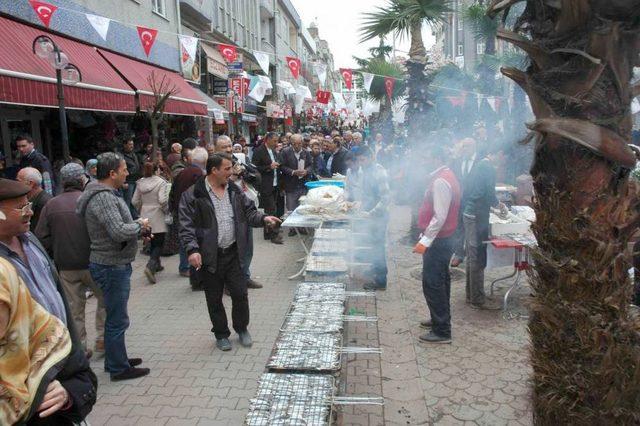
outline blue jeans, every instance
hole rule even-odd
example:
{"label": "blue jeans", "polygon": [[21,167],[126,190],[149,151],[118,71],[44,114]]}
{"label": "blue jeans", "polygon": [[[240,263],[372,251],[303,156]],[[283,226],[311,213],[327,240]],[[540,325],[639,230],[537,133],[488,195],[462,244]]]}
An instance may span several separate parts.
{"label": "blue jeans", "polygon": [[180,242],[179,249],[179,272],[186,272],[190,270],[190,266],[188,262],[188,257],[186,251]]}
{"label": "blue jeans", "polygon": [[130,280],[132,272],[131,264],[123,265],[102,265],[90,262],[89,269],[92,277],[103,293],[106,316],[104,337],[105,345],[105,370],[113,376],[130,368],[125,343],[125,333],[129,326],[129,320],[127,308],[130,291]]}
{"label": "blue jeans", "polygon": [[251,278],[250,270],[250,266],[252,261],[253,253],[253,229],[249,227],[248,232],[248,236],[244,264],[242,267],[243,274],[247,280]]}

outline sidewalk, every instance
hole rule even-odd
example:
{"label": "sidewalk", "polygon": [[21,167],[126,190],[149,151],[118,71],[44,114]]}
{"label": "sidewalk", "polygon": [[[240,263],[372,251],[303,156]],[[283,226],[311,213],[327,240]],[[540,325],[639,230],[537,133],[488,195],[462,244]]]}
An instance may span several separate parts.
{"label": "sidewalk", "polygon": [[[394,208],[388,239],[389,290],[378,294],[378,308],[380,344],[383,350],[381,366],[383,391],[385,399],[385,424],[433,424],[452,425],[465,424],[488,425],[528,425],[532,424],[528,379],[530,372],[527,349],[528,336],[525,319],[504,319],[501,311],[479,311],[471,309],[465,302],[464,273],[454,269],[452,276],[452,327],[453,341],[451,345],[439,345],[420,343],[417,336],[425,332],[419,326],[419,321],[427,318],[428,313],[421,286],[421,257],[411,253],[411,247],[401,241],[408,229],[409,211],[404,208]],[[528,286],[516,294],[516,301],[521,302],[528,294]],[[492,275],[501,276],[503,271],[487,271],[487,283]]]}
{"label": "sidewalk", "polygon": [[[378,331],[370,324],[349,324],[347,346],[382,347],[382,356],[347,355],[340,390],[342,394],[384,396],[385,406],[349,406],[336,408],[340,424],[361,425],[467,424],[472,425],[531,425],[531,419],[526,319],[504,319],[502,313],[472,310],[464,303],[464,273],[454,269],[452,288],[453,343],[449,345],[429,345],[418,342],[419,322],[428,315],[421,287],[421,258],[411,253],[411,247],[401,242],[408,228],[408,209],[394,206],[388,236],[389,285],[387,292],[379,292],[376,303],[359,301],[352,304],[364,313],[379,316]],[[157,285],[148,285],[142,272],[146,257],[140,255],[135,265],[129,309],[132,324],[127,336],[129,355],[142,357],[152,373],[143,379],[112,383],[103,371],[102,360],[93,360],[92,365],[99,379],[98,401],[88,420],[93,425],[241,425],[269,356],[298,281],[287,280],[300,266],[293,261],[304,254],[296,239],[285,238],[285,245],[277,246],[264,241],[259,230],[255,232],[256,249],[252,270],[254,277],[265,285],[264,289],[250,290],[252,349],[239,347],[236,334],[232,336],[233,351],[224,353],[215,349],[203,293],[190,291],[188,280],[177,275],[177,256],[162,259],[166,270],[160,274]],[[515,295],[517,303],[526,299],[529,290],[526,286]],[[229,311],[231,299],[224,297]],[[505,271],[490,271],[498,275]]]}
{"label": "sidewalk", "polygon": [[[99,381],[98,400],[88,420],[92,426],[109,425],[123,426],[128,425],[242,425],[250,398],[254,396],[259,376],[264,372],[267,360],[298,281],[288,281],[286,277],[296,272],[298,265],[292,260],[302,257],[302,248],[296,240],[285,237],[285,245],[277,246],[263,240],[261,230],[256,230],[254,235],[256,244],[252,272],[254,278],[264,284],[264,289],[249,290],[251,317],[250,331],[254,341],[253,347],[248,349],[240,346],[236,334],[232,335],[233,350],[224,353],[214,348],[214,341],[203,292],[192,292],[186,279],[177,274],[177,256],[161,259],[166,270],[158,274],[158,283],[150,286],[142,273],[147,256],[139,255],[134,265],[129,311],[131,326],[127,334],[127,346],[130,357],[143,357],[145,366],[151,369],[150,375],[140,379],[122,382],[111,382],[103,369],[103,359],[91,361]],[[94,338],[92,321],[87,327],[91,343]],[[230,318],[230,299],[226,295],[224,301]],[[96,308],[92,298],[91,313]]]}

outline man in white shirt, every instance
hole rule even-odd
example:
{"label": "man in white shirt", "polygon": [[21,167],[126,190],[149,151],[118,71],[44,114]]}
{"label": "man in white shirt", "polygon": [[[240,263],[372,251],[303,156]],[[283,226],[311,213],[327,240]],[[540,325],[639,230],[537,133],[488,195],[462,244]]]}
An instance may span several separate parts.
{"label": "man in white shirt", "polygon": [[451,343],[451,324],[450,301],[451,283],[449,271],[449,262],[453,252],[454,234],[457,226],[461,197],[460,186],[452,170],[445,165],[446,155],[442,148],[434,145],[429,151],[428,165],[433,171],[429,178],[429,182],[424,201],[419,213],[418,225],[424,231],[414,251],[423,255],[423,275],[422,279],[423,291],[432,320],[421,322],[421,327],[431,329],[428,333],[418,336],[421,341],[429,343]]}
{"label": "man in white shirt", "polygon": [[[477,144],[474,138],[466,138],[460,141],[461,147],[461,161],[457,164],[458,166],[455,171],[457,178],[464,188],[464,183],[473,167],[477,161]],[[465,255],[464,238],[464,229],[461,217],[462,212],[460,212],[460,216],[458,222],[458,227],[454,236],[454,254],[451,262],[451,266],[456,267],[460,265],[464,259]]]}

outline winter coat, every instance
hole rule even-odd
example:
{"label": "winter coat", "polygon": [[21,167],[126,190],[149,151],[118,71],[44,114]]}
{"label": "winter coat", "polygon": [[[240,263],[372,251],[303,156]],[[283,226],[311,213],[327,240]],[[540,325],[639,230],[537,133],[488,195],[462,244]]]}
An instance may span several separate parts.
{"label": "winter coat", "polygon": [[76,212],[85,218],[91,243],[90,261],[102,265],[127,265],[135,260],[137,249],[137,239],[141,229],[141,225],[133,220],[129,208],[124,200],[117,195],[117,191],[112,188],[97,181],[88,185],[78,201]]}
{"label": "winter coat", "polygon": [[153,233],[166,233],[168,229],[165,219],[166,214],[168,211],[168,204],[170,188],[171,184],[158,175],[155,175],[150,177],[137,180],[136,189],[132,198],[132,204],[139,212],[140,218],[148,218]]}
{"label": "winter coat", "polygon": [[[182,195],[179,210],[179,219],[180,227],[179,234],[182,245],[186,250],[188,255],[195,253],[201,253],[203,267],[211,273],[215,273],[217,266],[218,240],[218,227],[213,204],[205,183],[206,177],[202,177]],[[254,202],[247,198],[241,190],[234,184],[229,184],[228,188],[230,200],[233,209],[235,229],[236,243],[241,267],[245,264],[249,227],[263,227],[265,215],[258,211]]]}
{"label": "winter coat", "polygon": [[53,257],[58,269],[62,271],[71,270],[88,270],[90,249],[90,241],[85,220],[75,213],[78,200],[83,192],[76,189],[70,189],[48,201],[42,212],[38,225],[34,232],[42,244]]}

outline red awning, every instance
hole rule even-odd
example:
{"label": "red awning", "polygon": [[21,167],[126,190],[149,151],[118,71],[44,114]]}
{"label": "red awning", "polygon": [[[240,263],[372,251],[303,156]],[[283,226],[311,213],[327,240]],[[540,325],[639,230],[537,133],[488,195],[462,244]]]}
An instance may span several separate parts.
{"label": "red awning", "polygon": [[32,42],[38,35],[48,35],[68,57],[70,62],[77,66],[82,74],[82,82],[64,86],[65,107],[75,109],[94,110],[116,112],[135,112],[135,94],[128,85],[109,64],[98,53],[94,47],[51,33],[44,29],[35,28],[0,16],[0,40],[4,40],[0,45],[0,103],[48,107],[58,107],[55,71],[48,61],[39,57],[32,52]]}
{"label": "red awning", "polygon": [[207,116],[207,105],[193,88],[177,73],[170,71],[114,53],[100,49],[97,51],[123,76],[139,95],[140,105],[140,110],[146,110],[154,103],[153,92],[148,78],[154,73],[158,83],[164,78],[167,83],[177,89],[177,93],[168,100],[163,111],[170,114],[195,115]]}

